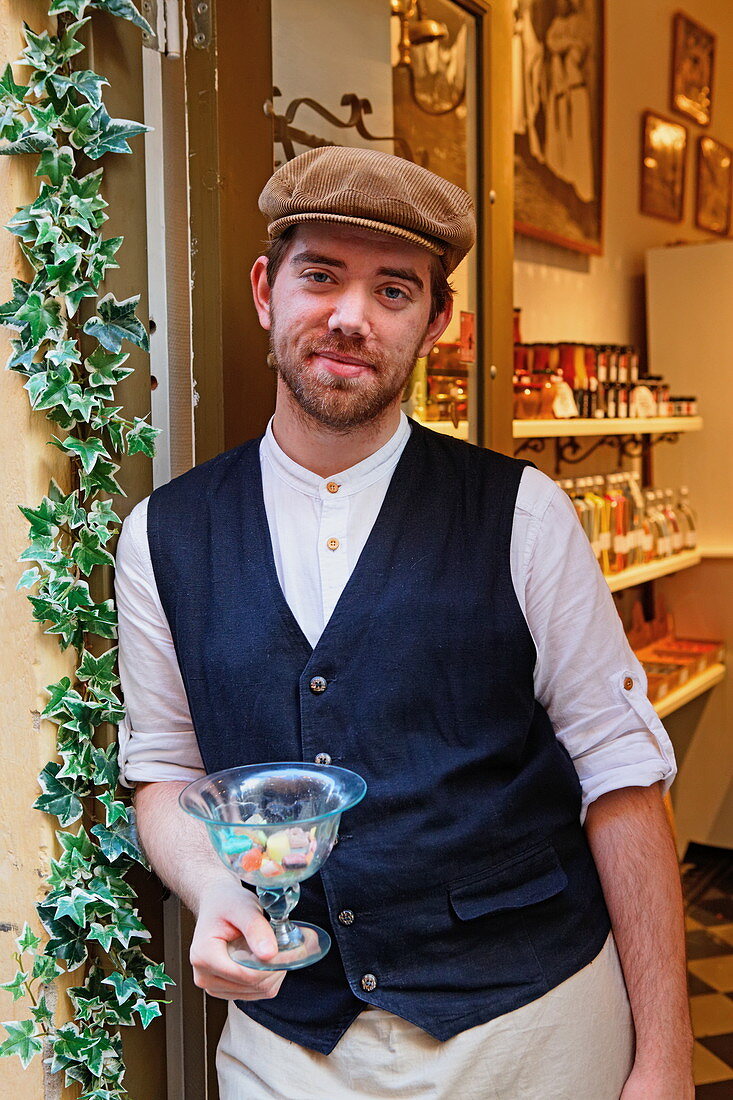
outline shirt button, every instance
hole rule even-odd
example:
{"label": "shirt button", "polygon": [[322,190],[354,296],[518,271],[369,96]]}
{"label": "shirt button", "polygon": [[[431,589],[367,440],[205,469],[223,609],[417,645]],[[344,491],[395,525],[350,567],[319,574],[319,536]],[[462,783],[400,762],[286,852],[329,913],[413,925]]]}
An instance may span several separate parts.
{"label": "shirt button", "polygon": [[315,764],[323,766],[327,766],[331,764],[331,756],[327,753],[323,752],[317,754],[314,760]]}
{"label": "shirt button", "polygon": [[321,676],[316,676],[311,679],[309,686],[312,693],[317,694],[323,693],[327,687],[327,680]]}
{"label": "shirt button", "polygon": [[340,544],[339,540],[336,538],[329,538],[326,543],[328,550],[334,551],[338,549]]}
{"label": "shirt button", "polygon": [[360,981],[362,989],[367,992],[372,992],[377,986],[377,978],[372,974],[368,973],[363,975]]}
{"label": "shirt button", "polygon": [[634,680],[630,677],[626,677],[624,680],[623,686],[625,690],[629,691],[633,688],[634,684]]}
{"label": "shirt button", "polygon": [[338,915],[338,919],[341,924],[345,926],[351,926],[354,922],[354,915],[353,911],[347,909],[342,911]]}
{"label": "shirt button", "polygon": [[329,481],[326,487],[329,493],[334,494],[338,492],[340,488],[340,484],[336,483],[337,482]]}

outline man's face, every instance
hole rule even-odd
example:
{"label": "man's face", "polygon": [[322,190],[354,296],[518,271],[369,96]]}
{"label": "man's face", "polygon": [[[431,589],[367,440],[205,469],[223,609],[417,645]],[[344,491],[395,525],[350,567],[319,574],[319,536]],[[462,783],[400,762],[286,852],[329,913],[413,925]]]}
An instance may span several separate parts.
{"label": "man's face", "polygon": [[330,429],[345,431],[373,421],[390,406],[398,402],[418,356],[425,355],[447,322],[445,316],[428,326],[430,307],[430,254],[423,248],[382,234],[343,225],[317,224],[299,226],[278,270],[265,320],[260,310],[260,318],[270,330],[271,353],[280,378],[303,412]]}

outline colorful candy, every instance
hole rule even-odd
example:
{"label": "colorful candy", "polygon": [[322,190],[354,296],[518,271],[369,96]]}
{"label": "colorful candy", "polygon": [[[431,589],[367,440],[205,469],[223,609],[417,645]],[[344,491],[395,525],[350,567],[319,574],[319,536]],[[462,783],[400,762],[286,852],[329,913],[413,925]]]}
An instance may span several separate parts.
{"label": "colorful candy", "polygon": [[222,848],[229,855],[242,857],[237,861],[237,869],[243,875],[257,874],[265,878],[275,879],[280,875],[304,869],[313,861],[318,846],[316,826],[307,831],[298,825],[278,829],[268,834],[265,829],[255,827],[275,824],[258,814],[254,814],[243,824],[248,827],[225,835],[222,839]]}

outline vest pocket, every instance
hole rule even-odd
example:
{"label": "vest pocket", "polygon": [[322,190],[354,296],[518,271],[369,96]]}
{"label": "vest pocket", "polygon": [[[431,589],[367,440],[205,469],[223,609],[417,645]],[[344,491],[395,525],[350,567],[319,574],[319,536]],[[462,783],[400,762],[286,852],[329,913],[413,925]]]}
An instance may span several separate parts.
{"label": "vest pocket", "polygon": [[561,892],[568,885],[568,878],[560,863],[554,847],[548,843],[543,843],[499,866],[475,874],[469,879],[463,879],[449,886],[450,903],[455,915],[461,920],[467,921],[481,916],[530,906],[550,898]]}

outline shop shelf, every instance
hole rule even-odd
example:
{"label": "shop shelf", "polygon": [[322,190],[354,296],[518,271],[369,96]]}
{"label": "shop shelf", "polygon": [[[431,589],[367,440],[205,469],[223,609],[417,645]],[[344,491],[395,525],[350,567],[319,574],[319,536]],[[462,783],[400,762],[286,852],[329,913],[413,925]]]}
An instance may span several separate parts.
{"label": "shop shelf", "polygon": [[631,418],[613,419],[557,419],[513,420],[513,435],[515,439],[524,438],[553,438],[571,436],[595,436],[614,435],[659,434],[699,431],[703,428],[702,416],[688,416],[682,417]]}
{"label": "shop shelf", "polygon": [[682,570],[699,564],[701,560],[701,553],[697,550],[686,550],[669,557],[630,567],[616,574],[606,576],[607,583],[612,592],[632,587]]}
{"label": "shop shelf", "polygon": [[726,665],[716,663],[697,676],[691,678],[687,683],[671,692],[655,704],[655,709],[660,718],[664,718],[707,691],[722,681],[726,674]]}

